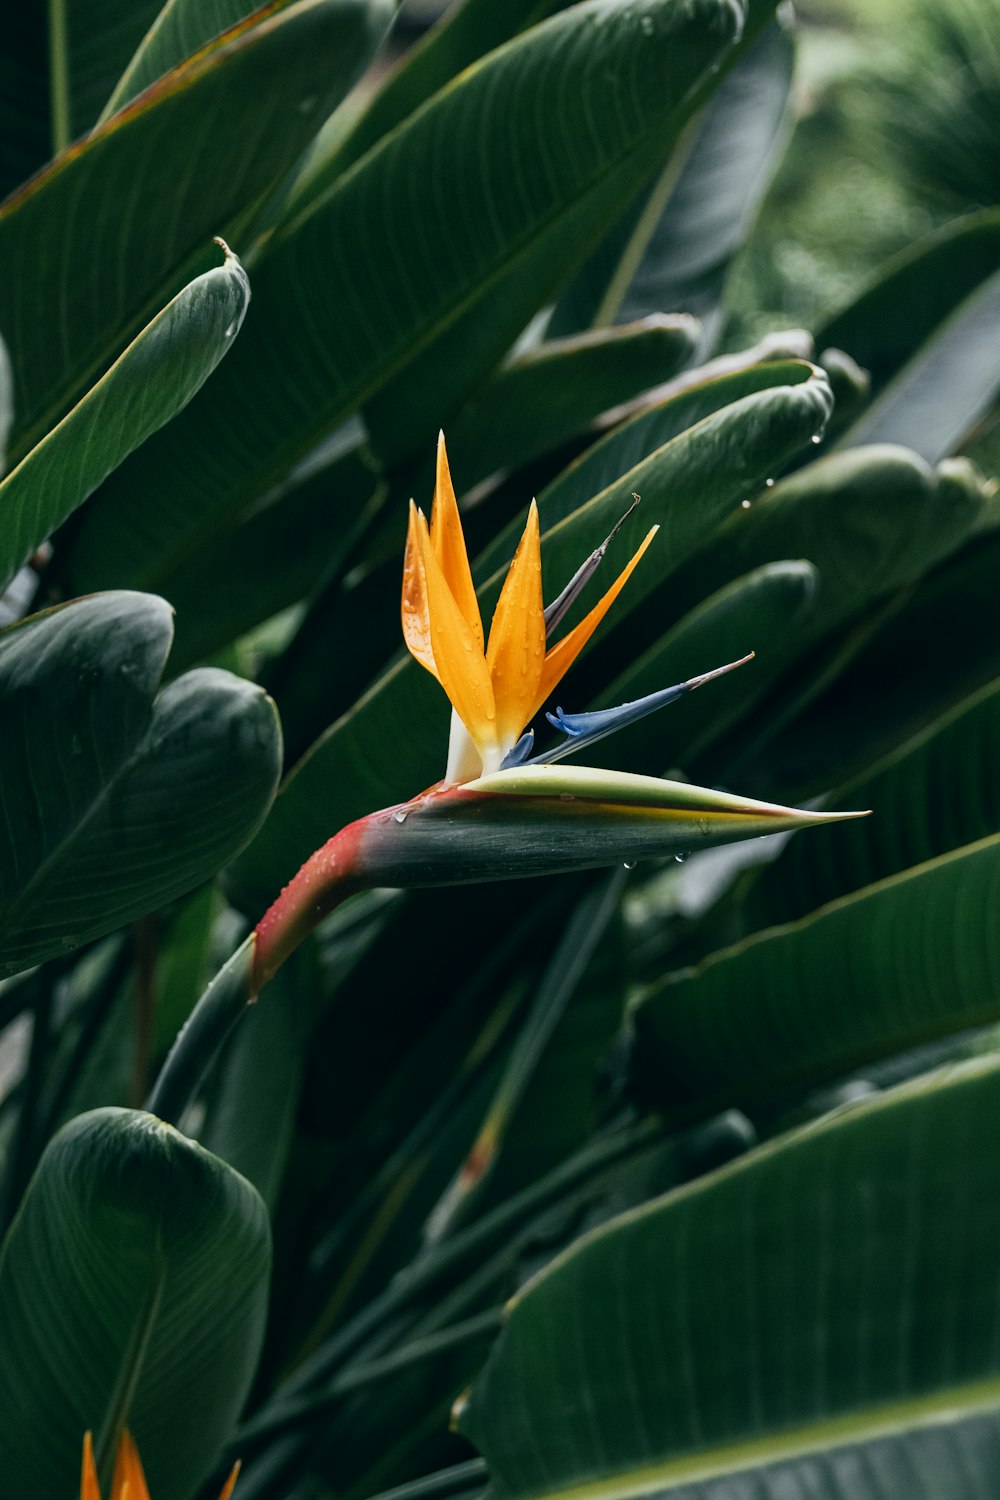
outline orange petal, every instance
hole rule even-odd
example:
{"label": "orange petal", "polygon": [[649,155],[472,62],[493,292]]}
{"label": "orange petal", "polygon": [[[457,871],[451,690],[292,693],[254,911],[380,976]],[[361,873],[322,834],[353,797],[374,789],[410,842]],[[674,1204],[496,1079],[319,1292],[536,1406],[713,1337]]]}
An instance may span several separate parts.
{"label": "orange petal", "polygon": [[579,655],[626,583],[659,528],[654,525],[630,561],[602,598],[580,622],[547,653],[536,698],[529,711],[529,719],[536,713]]}
{"label": "orange petal", "polygon": [[405,642],[413,657],[439,680],[431,643],[430,614],[428,603],[424,557],[427,532],[426,520],[411,499],[405,555],[401,609],[402,628]]}
{"label": "orange petal", "polygon": [[80,1493],[80,1500],[100,1500],[100,1493],[93,1451],[92,1434],[88,1431],[84,1435]]}
{"label": "orange petal", "polygon": [[486,660],[490,669],[496,706],[497,736],[502,744],[516,740],[531,714],[537,698],[545,657],[546,632],[542,588],[538,506],[532,500],[525,529],[507,574],[492,621]]}
{"label": "orange petal", "polygon": [[479,642],[455,601],[426,533],[426,527],[417,526],[415,534],[419,544],[430,629],[430,642],[435,674],[478,749],[495,743],[495,703],[490,673]]}
{"label": "orange petal", "polygon": [[241,1463],[237,1461],[219,1497],[219,1500],[230,1500],[241,1468]]}
{"label": "orange petal", "polygon": [[478,642],[480,653],[484,645],[484,633],[470,567],[464,535],[449,467],[443,433],[439,433],[437,453],[435,491],[431,517],[430,536],[434,551],[455,602]]}
{"label": "orange petal", "polygon": [[117,1453],[112,1486],[112,1500],[149,1500],[148,1490],[137,1448],[128,1429],[123,1429]]}

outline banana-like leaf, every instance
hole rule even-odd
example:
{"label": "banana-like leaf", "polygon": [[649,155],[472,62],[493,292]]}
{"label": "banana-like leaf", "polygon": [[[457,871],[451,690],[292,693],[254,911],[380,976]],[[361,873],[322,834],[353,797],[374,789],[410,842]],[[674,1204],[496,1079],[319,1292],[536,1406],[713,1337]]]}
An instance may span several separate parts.
{"label": "banana-like leaf", "polygon": [[167,0],[149,30],[144,36],[101,112],[101,124],[165,74],[211,42],[228,33],[231,39],[237,28],[243,31],[285,9],[296,0],[268,0],[263,6],[249,0],[181,0]]}
{"label": "banana-like leaf", "polygon": [[467,67],[529,27],[565,8],[572,0],[508,0],[500,7],[491,0],[466,0],[451,9],[410,51],[381,87],[367,100],[361,113],[347,125],[332,121],[310,150],[290,194],[284,216],[298,211],[305,203],[315,201],[350,166]]}
{"label": "banana-like leaf", "polygon": [[125,457],[180,410],[199,389],[234,343],[250,299],[249,283],[238,258],[226,249],[224,265],[200,276],[181,291],[131,343],[102,378],[0,484],[0,589],[32,553],[98,486]]}
{"label": "banana-like leaf", "polygon": [[3,46],[0,50],[0,199],[4,198],[73,139],[92,126],[113,85],[158,9],[160,0],[137,0],[124,7],[115,0],[86,0],[82,4],[47,6],[33,5],[10,8],[4,13]]}
{"label": "banana-like leaf", "polygon": [[792,921],[825,904],[873,882],[1000,831],[1000,784],[993,772],[993,750],[1000,741],[1000,683],[993,683],[918,736],[871,773],[854,779],[832,794],[837,805],[873,807],[878,815],[850,829],[834,844],[821,838],[804,845],[794,841],[758,877],[741,902],[742,912],[755,929]]}
{"label": "banana-like leaf", "polygon": [[[702,0],[680,7],[663,0],[587,0],[531,30],[468,71],[386,139],[322,198],[268,239],[253,267],[255,311],[231,360],[188,413],[110,480],[78,537],[72,573],[90,589],[101,579],[147,587],[230,516],[241,513],[360,404],[383,461],[409,456],[497,363],[553,288],[654,165],[694,105],[694,95],[734,45],[741,12],[723,0]],[[134,493],[146,496],[146,515],[166,520],[158,535],[134,527]],[[554,97],[559,96],[560,131],[550,130]]]}
{"label": "banana-like leaf", "polygon": [[[927,1447],[944,1422],[995,1412],[1000,1398],[1000,1358],[994,1332],[1000,1309],[992,1247],[1000,1228],[994,1120],[1000,1101],[1000,1065],[991,1060],[925,1078],[761,1148],[738,1162],[594,1231],[549,1266],[510,1304],[506,1326],[470,1396],[459,1405],[458,1426],[487,1458],[492,1500],[526,1500],[530,1497],[671,1495],[680,1500],[742,1500],[749,1495],[816,1496],[809,1474],[850,1474],[849,1451],[866,1456],[870,1444]],[[866,1487],[827,1490],[832,1495],[907,1493]]]}
{"label": "banana-like leaf", "polygon": [[692,128],[691,138],[679,148],[680,161],[671,161],[651,189],[645,191],[578,274],[557,305],[548,329],[551,334],[635,319],[657,310],[691,313],[704,323],[703,349],[716,341],[720,298],[732,259],[741,247],[786,138],[794,49],[790,31],[780,22],[770,26],[719,87]]}
{"label": "banana-like leaf", "polygon": [[[76,1118],[54,1138],[43,1157],[0,1257],[0,1391],[5,1419],[0,1426],[0,1464],[9,1496],[77,1494],[83,1432],[92,1429],[100,1465],[106,1476],[121,1426],[127,1423],[137,1438],[153,1495],[160,1500],[188,1500],[218,1457],[245,1399],[262,1341],[270,1263],[270,1239],[265,1206],[248,1182],[181,1134],[144,1113],[104,1108]],[[178,1425],[178,1411],[196,1413],[196,1419]]]}
{"label": "banana-like leaf", "polygon": [[80,600],[20,622],[0,634],[0,784],[4,807],[0,843],[0,973],[9,974],[74,947],[160,906],[211,877],[254,831],[273,794],[280,768],[280,733],[272,702],[255,685],[211,668],[191,672],[156,695],[171,639],[170,611],[162,599],[119,593]]}
{"label": "banana-like leaf", "polygon": [[[666,576],[673,577],[696,544],[750,492],[757,492],[770,470],[805,445],[829,413],[829,386],[809,365],[792,366],[793,383],[786,383],[789,367],[778,367],[777,384],[732,402],[655,451],[596,495],[583,479],[580,488],[563,489],[554,508],[557,525],[551,526],[546,495],[541,498],[544,564],[549,596],[553,597],[630,506],[633,489],[642,493],[641,521],[633,517],[624,529],[637,540],[651,522],[663,522],[670,546],[651,547],[616,605],[619,619]],[[330,834],[374,807],[403,799],[442,774],[448,720],[447,703],[428,675],[409,660],[392,667],[360,702],[318,741],[286,784],[262,833],[234,869],[233,889],[249,911],[259,910],[316,846],[318,827]],[[516,541],[502,537],[482,562],[491,573],[479,596],[487,617],[496,599]]]}
{"label": "banana-like leaf", "polygon": [[991,209],[956,220],[901,253],[860,295],[816,332],[817,347],[833,346],[846,351],[871,374],[873,392],[878,394],[965,300],[1000,269],[1000,210]]}
{"label": "banana-like leaf", "polygon": [[[391,0],[302,0],[297,4],[176,68],[150,91],[64,154],[0,208],[0,322],[14,366],[16,417],[12,454],[20,459],[103,372],[127,342],[200,266],[196,262],[212,234],[232,235],[286,171],[325,115],[352,83],[386,28]],[[172,470],[168,492],[180,487],[179,470]]]}
{"label": "banana-like leaf", "polygon": [[640,998],[633,1011],[635,1084],[643,1095],[680,1114],[701,1113],[839,1078],[869,1062],[999,1018],[1000,1004],[995,978],[1000,957],[1000,929],[994,918],[1000,875],[1000,838],[993,836],[851,894],[792,925],[769,930],[712,956],[698,968],[671,975]]}
{"label": "banana-like leaf", "polygon": [[991,406],[1000,388],[1000,341],[996,336],[1000,321],[1000,270],[983,281],[951,314],[840,440],[840,446],[889,442],[905,445],[933,464],[953,452]]}
{"label": "banana-like leaf", "polygon": [[[832,410],[832,395],[824,372],[802,359],[780,358],[744,363],[740,355],[737,368],[702,379],[700,370],[684,377],[662,400],[618,426],[588,450],[544,489],[541,496],[547,526],[563,521],[595,497],[609,490],[628,497],[633,477],[645,480],[644,464],[666,445],[733,408],[751,430],[754,424],[750,414],[756,407],[774,414],[782,410],[790,420],[793,412],[802,417],[800,448],[812,438],[821,436]],[[511,556],[519,531],[515,521],[488,547],[476,565],[481,577]],[[788,460],[781,452],[771,452],[771,467],[760,474],[754,464],[751,474],[735,453],[730,457],[748,497]],[[709,424],[701,432],[713,430]]]}

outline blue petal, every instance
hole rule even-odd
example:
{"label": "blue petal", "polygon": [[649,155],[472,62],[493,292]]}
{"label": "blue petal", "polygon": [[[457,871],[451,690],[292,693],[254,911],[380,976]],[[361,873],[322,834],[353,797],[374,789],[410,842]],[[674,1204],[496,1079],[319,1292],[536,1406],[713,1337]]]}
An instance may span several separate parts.
{"label": "blue petal", "polygon": [[530,764],[543,764],[556,762],[675,701],[705,683],[752,659],[753,652],[746,657],[709,672],[614,708],[576,714],[565,714],[561,708],[546,715],[550,723],[567,737],[561,744],[533,758]]}
{"label": "blue petal", "polygon": [[534,730],[529,728],[519,739],[515,745],[504,758],[500,765],[501,770],[508,769],[522,765],[527,761],[534,746]]}

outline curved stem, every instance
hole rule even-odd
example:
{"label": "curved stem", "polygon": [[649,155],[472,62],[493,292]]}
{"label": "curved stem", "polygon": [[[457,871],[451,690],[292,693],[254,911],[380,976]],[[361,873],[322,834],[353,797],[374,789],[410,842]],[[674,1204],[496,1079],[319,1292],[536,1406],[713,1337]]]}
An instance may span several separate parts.
{"label": "curved stem", "polygon": [[308,859],[254,929],[210,982],[175,1040],[144,1107],[168,1123],[177,1125],[234,1027],[270,978],[324,916],[366,884],[351,862],[356,857],[364,819],[344,829]]}

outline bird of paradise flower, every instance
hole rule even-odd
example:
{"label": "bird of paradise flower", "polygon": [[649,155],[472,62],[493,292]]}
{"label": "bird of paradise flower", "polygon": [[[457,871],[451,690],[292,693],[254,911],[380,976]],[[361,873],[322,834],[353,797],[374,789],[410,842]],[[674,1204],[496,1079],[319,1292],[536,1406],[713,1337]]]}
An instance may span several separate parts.
{"label": "bird of paradise flower", "polygon": [[164,1119],[176,1121],[210,1060],[242,1011],[323,917],[356,891],[377,886],[421,887],[544,875],[626,863],[866,814],[805,811],[652,776],[560,764],[565,757],[752,659],[753,654],[616,708],[567,715],[560,707],[546,716],[563,739],[537,755],[530,723],[586,645],[639,564],[658,528],[652,527],[623,570],[588,614],[554,643],[551,638],[596,571],[619,527],[595,549],[548,608],[543,603],[539,514],[534,501],[497,603],[486,640],[443,438],[438,447],[435,491],[430,523],[411,501],[404,566],[401,610],[404,641],[413,656],[443,687],[453,710],[444,778],[409,800],[360,817],[325,842],[302,866],[206,991],[168,1058],[147,1105]]}

